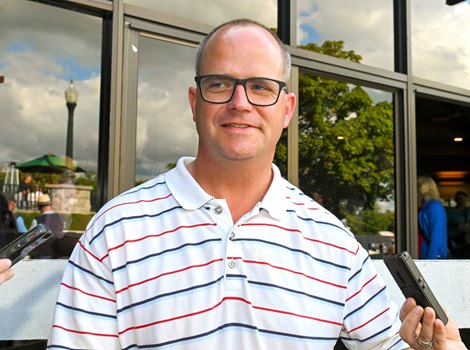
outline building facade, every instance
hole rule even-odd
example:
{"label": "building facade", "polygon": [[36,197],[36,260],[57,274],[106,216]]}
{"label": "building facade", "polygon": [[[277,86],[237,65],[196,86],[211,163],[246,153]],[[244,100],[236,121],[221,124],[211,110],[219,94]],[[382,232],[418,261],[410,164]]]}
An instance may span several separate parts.
{"label": "building facade", "polygon": [[[50,153],[68,157],[72,146],[74,161],[87,172],[77,174],[74,181],[81,186],[93,182],[92,205],[94,211],[112,197],[172,167],[180,156],[196,154],[197,136],[187,100],[187,88],[194,84],[194,62],[197,44],[212,28],[223,21],[243,17],[255,19],[276,31],[292,52],[293,67],[288,89],[298,94],[299,102],[292,123],[281,139],[275,159],[284,176],[345,220],[353,228],[370,234],[383,230],[394,232],[397,248],[417,254],[417,210],[416,179],[419,174],[431,174],[438,182],[442,197],[450,207],[454,191],[470,189],[470,33],[470,7],[467,1],[453,3],[445,0],[238,0],[113,0],[0,0],[0,91],[0,162],[7,168]],[[46,182],[61,182],[41,169],[33,178],[42,192]],[[72,110],[63,95],[71,80],[79,96]]]}

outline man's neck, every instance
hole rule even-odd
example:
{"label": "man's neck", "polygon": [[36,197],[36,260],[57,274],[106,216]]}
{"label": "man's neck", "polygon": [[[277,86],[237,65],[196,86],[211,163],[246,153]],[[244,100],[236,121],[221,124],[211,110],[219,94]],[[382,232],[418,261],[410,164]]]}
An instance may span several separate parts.
{"label": "man's neck", "polygon": [[209,194],[215,198],[226,200],[232,215],[233,222],[236,222],[242,216],[252,209],[258,202],[262,200],[268,189],[272,181],[273,176],[271,163],[260,164],[262,162],[238,161],[231,161],[220,163],[215,163],[207,162],[197,159],[188,165],[188,170],[202,188]]}

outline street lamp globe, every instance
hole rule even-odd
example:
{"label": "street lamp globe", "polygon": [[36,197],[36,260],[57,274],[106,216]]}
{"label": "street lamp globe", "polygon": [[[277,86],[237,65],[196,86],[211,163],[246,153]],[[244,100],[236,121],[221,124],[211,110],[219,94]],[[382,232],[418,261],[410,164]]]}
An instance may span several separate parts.
{"label": "street lamp globe", "polygon": [[78,98],[79,93],[78,92],[76,88],[75,88],[73,84],[73,80],[71,80],[70,83],[69,87],[64,91],[66,103],[71,103],[76,105]]}

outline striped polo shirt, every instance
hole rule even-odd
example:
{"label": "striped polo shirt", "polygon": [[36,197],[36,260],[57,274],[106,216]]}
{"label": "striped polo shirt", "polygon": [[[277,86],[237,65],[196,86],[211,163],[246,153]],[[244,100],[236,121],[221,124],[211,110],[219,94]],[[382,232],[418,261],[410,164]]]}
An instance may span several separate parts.
{"label": "striped polo shirt", "polygon": [[184,166],[194,158],[181,158],[174,169],[120,195],[109,202],[94,216],[74,250],[63,276],[48,345],[48,349],[212,349],[239,350],[332,349],[339,338],[351,349],[400,349],[408,347],[397,334],[400,325],[396,306],[392,304],[384,282],[377,274],[367,253],[338,219],[280,176],[277,166],[273,166],[274,179],[263,200],[234,224],[226,200],[213,198],[202,189]]}

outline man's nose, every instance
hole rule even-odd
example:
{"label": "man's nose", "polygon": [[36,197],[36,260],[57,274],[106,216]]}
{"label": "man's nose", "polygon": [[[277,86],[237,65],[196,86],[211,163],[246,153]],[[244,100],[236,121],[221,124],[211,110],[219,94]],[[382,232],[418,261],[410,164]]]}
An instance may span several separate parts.
{"label": "man's nose", "polygon": [[251,105],[247,97],[244,86],[240,84],[235,85],[235,89],[232,97],[230,101],[230,102],[235,103],[238,105],[243,105],[248,104],[246,105]]}

